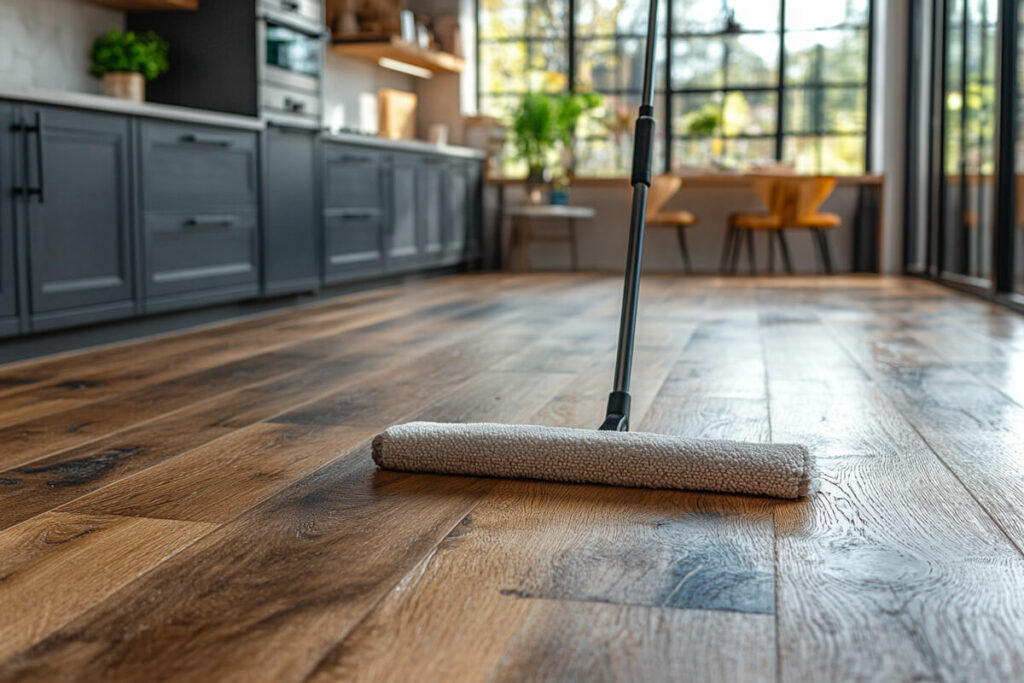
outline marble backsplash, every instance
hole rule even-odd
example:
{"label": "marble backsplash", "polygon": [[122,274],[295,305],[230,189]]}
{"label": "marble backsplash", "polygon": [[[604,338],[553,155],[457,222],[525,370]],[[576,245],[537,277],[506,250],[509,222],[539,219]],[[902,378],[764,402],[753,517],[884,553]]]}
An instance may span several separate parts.
{"label": "marble backsplash", "polygon": [[123,26],[124,14],[75,0],[0,0],[0,82],[5,84],[92,93],[101,92],[101,83],[89,74],[89,52],[94,39],[105,31]]}

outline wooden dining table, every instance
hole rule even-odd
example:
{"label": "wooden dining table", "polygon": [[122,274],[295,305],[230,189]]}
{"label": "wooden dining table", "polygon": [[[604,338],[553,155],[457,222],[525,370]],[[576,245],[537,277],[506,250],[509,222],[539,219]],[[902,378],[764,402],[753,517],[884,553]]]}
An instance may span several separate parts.
{"label": "wooden dining table", "polygon": [[[879,272],[883,262],[884,234],[884,191],[886,179],[884,174],[869,174],[837,176],[837,187],[856,187],[858,191],[857,207],[853,227],[853,272]],[[680,192],[696,188],[750,188],[754,178],[764,176],[768,171],[756,173],[718,172],[680,172],[676,174],[684,179]],[[491,175],[485,177],[485,183],[497,192],[497,206],[494,233],[498,238],[494,240],[491,259],[499,268],[503,261],[503,225],[507,214],[505,191],[508,186],[526,185],[526,179]],[[625,177],[589,177],[579,176],[571,178],[570,183],[572,187],[595,188],[616,188],[629,189],[629,179]]]}

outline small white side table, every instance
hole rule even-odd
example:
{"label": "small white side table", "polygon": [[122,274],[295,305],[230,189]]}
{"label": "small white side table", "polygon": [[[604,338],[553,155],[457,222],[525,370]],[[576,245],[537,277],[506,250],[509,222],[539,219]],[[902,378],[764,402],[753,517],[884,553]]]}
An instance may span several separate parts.
{"label": "small white side table", "polygon": [[[571,267],[574,271],[578,269],[578,258],[576,221],[582,219],[593,219],[596,213],[593,207],[560,205],[522,205],[507,208],[506,215],[510,218],[512,227],[512,242],[517,245],[519,252],[519,270],[528,270],[528,250],[531,241],[568,242],[571,249]],[[567,220],[568,232],[566,236],[548,235],[531,235],[531,221],[543,219]]]}

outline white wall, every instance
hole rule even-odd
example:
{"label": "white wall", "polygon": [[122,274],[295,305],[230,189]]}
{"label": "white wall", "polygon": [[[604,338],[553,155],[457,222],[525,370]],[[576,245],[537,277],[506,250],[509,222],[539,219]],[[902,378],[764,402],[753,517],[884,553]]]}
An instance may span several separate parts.
{"label": "white wall", "polygon": [[124,27],[124,14],[74,0],[0,0],[0,81],[9,84],[59,90],[82,92],[100,92],[100,81],[89,75],[89,55],[92,44],[96,37],[110,29]]}
{"label": "white wall", "polygon": [[377,90],[387,88],[414,92],[416,78],[380,67],[374,63],[335,54],[328,50],[325,60],[325,70],[323,82],[324,110],[324,123],[331,129],[347,129],[376,134],[378,128],[377,103]]}

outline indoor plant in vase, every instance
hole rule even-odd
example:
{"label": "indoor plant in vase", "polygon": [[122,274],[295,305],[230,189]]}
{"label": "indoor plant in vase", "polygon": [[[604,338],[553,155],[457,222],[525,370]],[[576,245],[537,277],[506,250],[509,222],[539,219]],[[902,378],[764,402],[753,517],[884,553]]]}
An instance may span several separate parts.
{"label": "indoor plant in vase", "polygon": [[562,163],[568,175],[572,173],[572,158],[573,136],[579,120],[583,114],[601,104],[601,97],[595,94],[569,95],[558,96],[528,92],[523,97],[514,113],[511,129],[511,138],[518,157],[526,162],[528,167],[527,188],[528,199],[533,203],[539,203],[545,186],[551,181],[552,174],[551,167],[560,145],[564,153]]}
{"label": "indoor plant in vase", "polygon": [[105,93],[110,96],[141,102],[145,100],[145,80],[151,80],[168,71],[168,44],[153,31],[143,34],[113,30],[97,38],[91,52],[92,65],[91,74],[103,79]]}
{"label": "indoor plant in vase", "polygon": [[544,186],[550,181],[551,175],[549,164],[558,140],[553,99],[546,94],[527,92],[521,100],[513,115],[511,130],[511,139],[517,157],[526,162],[528,168],[527,185],[527,197],[532,204],[540,203]]}

